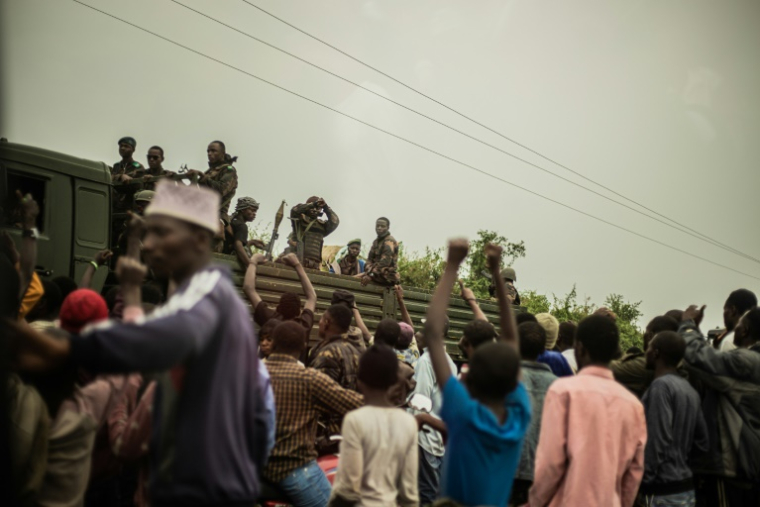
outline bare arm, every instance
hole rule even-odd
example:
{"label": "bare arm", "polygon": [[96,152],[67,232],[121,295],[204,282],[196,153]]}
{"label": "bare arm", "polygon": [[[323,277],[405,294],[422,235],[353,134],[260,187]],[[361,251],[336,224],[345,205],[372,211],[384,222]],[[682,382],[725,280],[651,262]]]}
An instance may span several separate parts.
{"label": "bare arm", "polygon": [[305,270],[298,259],[297,255],[291,253],[282,258],[283,263],[294,268],[300,280],[306,299],[304,306],[304,309],[313,312],[316,310],[317,295]]}
{"label": "bare arm", "polygon": [[108,260],[112,257],[113,253],[110,249],[105,249],[97,253],[91,262],[87,265],[84,273],[79,283],[79,288],[90,288],[92,285],[92,280],[97,270],[93,262],[98,266],[98,268],[106,264]]}
{"label": "bare arm", "polygon": [[365,342],[369,343],[372,337],[372,335],[369,330],[366,326],[359,310],[355,305],[353,308],[353,315],[357,326],[361,331]]}
{"label": "bare arm", "polygon": [[410,315],[405,304],[404,299],[404,295],[403,288],[399,285],[395,285],[394,289],[401,314],[402,318],[401,320],[414,328],[414,325]]}
{"label": "bare arm", "polygon": [[451,376],[452,372],[447,361],[443,339],[443,329],[452,288],[457,279],[457,272],[468,251],[469,246],[467,240],[450,240],[449,247],[448,260],[441,279],[435,291],[428,310],[425,328],[425,338],[436,378],[440,387],[443,388]]}
{"label": "bare arm", "polygon": [[266,262],[266,257],[261,254],[256,254],[251,259],[246,271],[244,279],[243,289],[253,308],[255,309],[263,300],[256,290],[256,277],[257,265]]}
{"label": "bare arm", "polygon": [[235,251],[238,261],[240,264],[241,268],[244,268],[250,264],[250,260],[242,242],[239,240],[235,240]]}
{"label": "bare arm", "polygon": [[[519,348],[516,322],[509,298],[507,296],[503,283],[496,283],[496,291],[499,308],[500,318],[500,339],[517,348]],[[498,246],[488,244],[486,248],[487,263],[494,280],[500,280],[500,268],[502,253],[502,248]]]}
{"label": "bare arm", "polygon": [[461,296],[467,303],[470,307],[474,315],[475,320],[482,320],[487,322],[488,320],[486,316],[480,307],[474,294],[472,290],[464,286],[462,280],[459,280],[459,283],[461,291]]}

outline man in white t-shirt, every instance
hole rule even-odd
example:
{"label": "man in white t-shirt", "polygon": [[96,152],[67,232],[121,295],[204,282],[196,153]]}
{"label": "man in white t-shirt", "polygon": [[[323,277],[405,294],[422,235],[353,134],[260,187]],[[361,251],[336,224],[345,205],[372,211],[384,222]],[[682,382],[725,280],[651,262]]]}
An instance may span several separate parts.
{"label": "man in white t-shirt", "polygon": [[557,347],[567,361],[574,373],[578,370],[574,347],[577,324],[571,321],[561,322],[559,329],[559,333],[557,343]]}

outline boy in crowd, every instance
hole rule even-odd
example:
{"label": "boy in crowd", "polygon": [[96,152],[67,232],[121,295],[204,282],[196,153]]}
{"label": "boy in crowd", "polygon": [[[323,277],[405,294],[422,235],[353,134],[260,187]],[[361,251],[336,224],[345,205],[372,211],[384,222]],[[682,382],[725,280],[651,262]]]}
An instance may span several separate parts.
{"label": "boy in crowd", "polygon": [[707,428],[701,409],[700,397],[691,385],[678,374],[677,367],[685,355],[686,344],[683,338],[674,331],[665,331],[657,334],[649,343],[646,352],[646,368],[654,371],[654,379],[642,398],[647,422],[647,442],[645,450],[645,470],[639,494],[643,505],[655,507],[674,505],[694,506],[696,502],[692,472],[687,462],[695,448],[702,452],[708,451]]}
{"label": "boy in crowd", "polygon": [[342,428],[343,440],[340,447],[340,459],[330,506],[337,507],[360,505],[386,505],[415,506],[419,505],[417,490],[417,471],[418,463],[417,442],[418,426],[413,416],[395,407],[389,397],[390,390],[397,382],[399,361],[391,348],[380,343],[369,348],[361,358],[358,376],[359,387],[364,396],[365,406],[346,415]]}
{"label": "boy in crowd", "polygon": [[[466,240],[452,240],[449,245],[447,264],[428,311],[425,334],[435,376],[443,394],[442,418],[447,427],[449,440],[443,466],[442,496],[464,505],[506,506],[510,496],[512,483],[519,460],[524,436],[529,425],[531,414],[530,402],[524,386],[518,380],[520,372],[520,357],[517,347],[517,335],[514,317],[503,284],[497,284],[496,290],[499,303],[501,327],[500,341],[481,345],[472,356],[465,386],[457,380],[447,360],[444,348],[443,333],[446,312],[459,267],[467,255],[469,246]],[[493,276],[498,278],[502,249],[489,244],[486,249],[488,266]]]}

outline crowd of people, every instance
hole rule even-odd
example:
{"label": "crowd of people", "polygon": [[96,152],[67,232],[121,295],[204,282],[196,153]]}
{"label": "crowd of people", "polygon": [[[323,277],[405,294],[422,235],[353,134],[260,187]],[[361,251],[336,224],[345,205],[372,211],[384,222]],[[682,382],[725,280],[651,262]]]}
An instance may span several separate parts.
{"label": "crowd of people", "polygon": [[[329,220],[317,222],[326,234],[337,217],[319,197],[297,210],[311,226],[294,225],[297,244],[279,260],[297,272],[305,297],[285,292],[271,309],[256,289],[257,268],[268,259],[263,253],[246,257],[244,291],[254,315],[234,288],[228,269],[211,261],[230,200],[213,185],[202,185],[203,179],[226,178],[235,170],[221,169],[198,178],[199,186],[157,182],[143,209],[130,215],[122,235],[124,248],[114,266],[119,286],[104,297],[88,287],[96,270],[109,262],[110,250],[97,254],[80,283],[64,278],[43,281],[35,272],[37,204],[30,195],[20,196],[23,232],[18,249],[6,232],[1,238],[3,356],[3,417],[0,458],[7,469],[8,505],[75,506],[251,506],[275,499],[297,506],[465,505],[470,506],[760,506],[760,313],[754,293],[742,288],[730,294],[722,310],[727,331],[710,343],[700,329],[705,307],[665,311],[647,325],[642,349],[621,356],[616,315],[604,308],[576,323],[515,311],[514,273],[501,268],[502,248],[486,246],[488,269],[499,311],[498,329],[487,320],[470,288],[459,287],[473,314],[459,343],[468,361],[459,367],[446,352],[449,301],[470,245],[464,240],[450,241],[444,270],[421,327],[409,317],[395,270],[386,265],[360,274],[367,283],[393,284],[403,319],[383,319],[372,333],[366,326],[352,293],[339,289],[317,321],[317,296],[305,268],[317,209],[325,210]],[[332,485],[318,463],[318,455],[336,452],[335,435],[340,435],[338,468]],[[388,219],[378,219],[375,267],[391,248]],[[135,163],[126,156],[113,177],[126,179]],[[224,158],[224,146],[211,143],[208,156]],[[320,341],[309,349],[309,334],[316,324]],[[251,200],[240,198],[238,208],[252,209]]]}

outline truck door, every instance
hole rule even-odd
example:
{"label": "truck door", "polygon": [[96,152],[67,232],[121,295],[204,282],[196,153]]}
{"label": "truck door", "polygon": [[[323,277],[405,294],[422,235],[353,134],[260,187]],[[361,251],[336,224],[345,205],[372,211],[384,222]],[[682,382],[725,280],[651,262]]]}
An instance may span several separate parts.
{"label": "truck door", "polygon": [[[87,266],[97,252],[109,247],[109,227],[110,221],[109,186],[74,178],[74,198],[73,255],[75,279],[80,280]],[[93,289],[98,290],[103,286],[107,273],[107,269],[101,269],[96,274],[92,284]]]}

